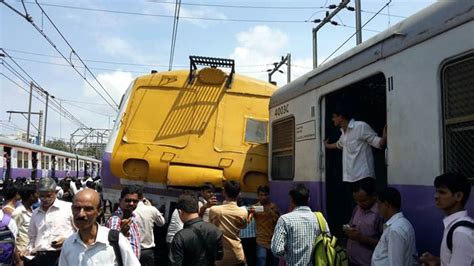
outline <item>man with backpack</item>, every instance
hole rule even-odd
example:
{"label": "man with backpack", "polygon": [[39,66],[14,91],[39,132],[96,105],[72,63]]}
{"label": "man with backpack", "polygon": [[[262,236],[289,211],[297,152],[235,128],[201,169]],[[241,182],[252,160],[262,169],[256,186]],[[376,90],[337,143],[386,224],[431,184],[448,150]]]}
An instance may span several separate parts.
{"label": "man with backpack", "polygon": [[15,221],[11,218],[10,214],[7,214],[0,210],[0,250],[3,250],[0,254],[0,266],[6,266],[13,265],[14,254],[15,248],[15,238],[18,232],[18,230]]}
{"label": "man with backpack", "polygon": [[465,209],[465,205],[469,199],[471,187],[467,178],[456,173],[446,173],[435,178],[434,185],[436,189],[435,198],[436,205],[439,209],[443,210],[446,216],[443,220],[444,227],[443,238],[441,243],[440,258],[426,252],[420,257],[420,262],[430,265],[436,265],[441,263],[441,265],[474,265],[474,219],[470,217]]}
{"label": "man with backpack", "polygon": [[72,207],[73,218],[78,231],[72,235],[64,242],[59,261],[59,266],[80,265],[101,265],[105,266],[109,265],[130,266],[140,265],[126,237],[116,231],[111,230],[97,223],[97,218],[101,211],[100,195],[95,191],[91,189],[83,189],[74,196]]}
{"label": "man with backpack", "polygon": [[170,247],[169,258],[172,265],[214,265],[215,261],[223,259],[223,245],[222,238],[223,234],[215,225],[203,221],[199,215],[198,201],[193,196],[184,194],[179,197],[177,204],[177,208],[180,218],[184,224],[183,229],[177,232],[174,237]]}
{"label": "man with backpack", "polygon": [[[312,256],[315,239],[322,233],[320,227],[317,216],[313,213],[308,205],[310,193],[304,184],[299,184],[289,192],[291,202],[290,203],[293,210],[289,213],[283,215],[278,219],[271,242],[271,249],[274,255],[280,257],[284,257],[287,265],[310,265],[312,262]],[[326,228],[328,234],[329,228],[326,223],[322,228]]]}

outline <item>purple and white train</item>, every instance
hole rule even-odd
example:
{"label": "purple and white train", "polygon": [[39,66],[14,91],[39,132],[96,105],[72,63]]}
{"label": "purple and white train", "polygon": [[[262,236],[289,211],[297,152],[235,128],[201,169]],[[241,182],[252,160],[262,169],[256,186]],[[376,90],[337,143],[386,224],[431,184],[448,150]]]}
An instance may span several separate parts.
{"label": "purple and white train", "polygon": [[100,173],[101,161],[96,159],[53,149],[32,144],[3,137],[0,137],[0,178],[5,178],[10,177],[14,179],[22,177],[38,179],[42,177],[57,177],[59,180],[67,176],[74,177],[96,176]]}
{"label": "purple and white train", "polygon": [[[343,103],[351,107],[356,120],[366,121],[380,136],[386,124],[388,131],[388,145],[386,150],[374,150],[375,172],[378,187],[390,186],[398,188],[402,195],[402,208],[405,215],[414,224],[419,250],[437,253],[443,232],[442,213],[435,206],[433,181],[436,176],[449,171],[461,172],[474,182],[474,1],[438,1],[431,6],[410,17],[277,90],[272,96],[270,102],[270,128],[269,165],[271,196],[284,212],[289,207],[288,192],[294,183],[305,183],[311,190],[311,207],[325,212],[332,231],[342,231],[342,225],[349,222],[342,215],[341,204],[345,191],[342,182],[342,164],[340,151],[325,150],[324,140],[329,139],[330,144],[338,140],[341,131],[332,124],[331,116],[336,105]],[[472,196],[466,207],[472,216],[474,212],[474,201]],[[354,143],[349,143],[346,149],[354,149]],[[470,188],[474,195],[474,187]]]}

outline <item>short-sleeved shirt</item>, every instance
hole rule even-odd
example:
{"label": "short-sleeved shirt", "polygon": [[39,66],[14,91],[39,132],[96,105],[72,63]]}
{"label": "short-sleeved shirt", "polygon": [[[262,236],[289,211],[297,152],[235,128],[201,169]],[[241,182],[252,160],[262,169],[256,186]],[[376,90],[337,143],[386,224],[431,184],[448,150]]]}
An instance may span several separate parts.
{"label": "short-sleeved shirt", "polygon": [[[319,224],[316,216],[308,206],[299,206],[289,213],[281,216],[278,220],[271,243],[271,250],[275,256],[284,257],[287,265],[311,265],[311,254],[314,247],[314,241],[319,234],[321,233]],[[329,228],[326,223],[326,227],[329,234]]]}
{"label": "short-sleeved shirt", "polygon": [[345,132],[341,129],[342,134],[336,144],[338,148],[343,150],[343,182],[355,182],[364,178],[369,177],[375,178],[374,161],[373,155],[371,147],[381,148],[380,143],[381,138],[377,136],[377,134],[367,123],[360,121],[356,121],[351,119]]}
{"label": "short-sleeved shirt", "polygon": [[456,222],[463,221],[469,221],[474,223],[474,219],[468,216],[467,211],[461,211],[450,215],[443,219],[444,228],[445,226],[440,252],[441,257],[440,258],[442,266],[470,265],[474,265],[474,230],[470,228],[460,226],[455,229],[453,235],[453,245],[452,252],[448,249],[447,244],[447,235],[450,229]]}
{"label": "short-sleeved shirt", "polygon": [[[375,239],[379,239],[383,232],[383,219],[380,214],[378,210],[378,204],[376,201],[371,208],[367,210],[362,209],[360,206],[356,206],[354,210],[350,221],[350,225],[355,229],[359,231],[363,235]],[[350,239],[347,242],[347,253],[349,257],[350,262],[357,265],[370,265],[372,256],[374,249],[358,242]]]}
{"label": "short-sleeved shirt", "polygon": [[385,229],[374,251],[372,258],[372,266],[387,266],[410,265],[417,265],[417,255],[415,239],[415,232],[410,222],[405,218],[401,212],[398,212],[389,219],[384,225]]}

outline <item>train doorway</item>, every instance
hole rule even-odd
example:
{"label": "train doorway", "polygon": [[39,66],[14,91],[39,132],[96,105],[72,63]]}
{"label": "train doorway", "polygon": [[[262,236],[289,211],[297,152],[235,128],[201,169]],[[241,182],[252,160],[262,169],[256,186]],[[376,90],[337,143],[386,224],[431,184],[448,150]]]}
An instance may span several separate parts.
{"label": "train doorway", "polygon": [[3,153],[4,159],[4,177],[3,175],[4,180],[9,179],[11,176],[11,170],[12,156],[11,158],[12,153],[12,149],[13,148],[4,146],[3,150],[4,154]]}
{"label": "train doorway", "polygon": [[[382,73],[378,73],[363,80],[340,89],[324,97],[324,104],[322,105],[324,117],[322,119],[325,138],[331,143],[335,142],[339,139],[341,132],[339,128],[335,127],[332,121],[332,117],[333,111],[337,105],[343,104],[351,110],[355,120],[367,122],[381,137],[386,123],[386,82],[385,77]],[[326,150],[325,155],[325,169],[326,201],[327,219],[333,233],[339,238],[343,237],[342,228],[343,225],[349,223],[352,211],[355,204],[352,199],[352,193],[347,191],[342,181],[342,150]],[[373,152],[377,189],[385,187],[387,183],[387,169],[385,161],[385,150],[372,148]]]}

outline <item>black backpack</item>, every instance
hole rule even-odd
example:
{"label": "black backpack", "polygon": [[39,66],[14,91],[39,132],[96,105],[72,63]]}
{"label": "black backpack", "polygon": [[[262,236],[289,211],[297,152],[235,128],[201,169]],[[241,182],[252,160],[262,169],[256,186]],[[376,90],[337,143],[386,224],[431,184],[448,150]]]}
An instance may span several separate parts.
{"label": "black backpack", "polygon": [[466,227],[473,229],[474,229],[474,223],[464,220],[465,221],[460,221],[455,223],[449,230],[447,236],[447,244],[448,248],[452,253],[453,243],[453,235],[454,231],[456,228],[461,226]]}
{"label": "black backpack", "polygon": [[11,231],[8,226],[12,217],[8,214],[3,213],[5,214],[4,215],[0,223],[0,264],[4,263],[7,264],[11,263],[12,261],[15,248],[15,237],[13,233]]}

